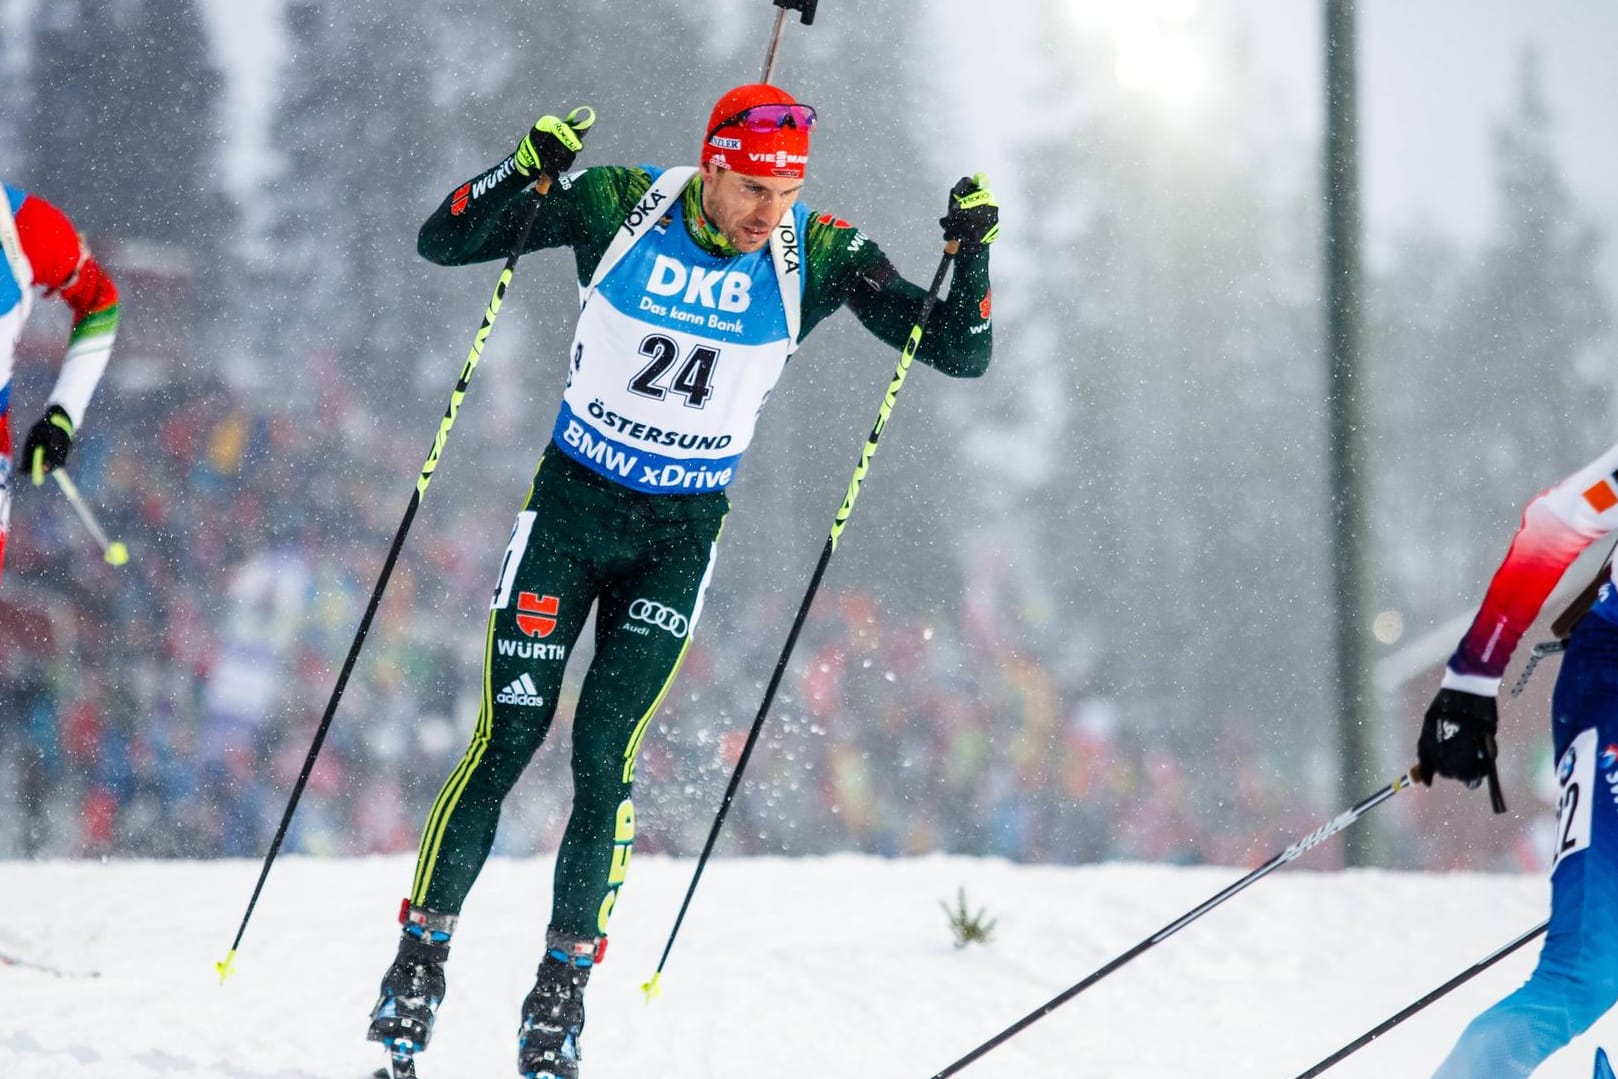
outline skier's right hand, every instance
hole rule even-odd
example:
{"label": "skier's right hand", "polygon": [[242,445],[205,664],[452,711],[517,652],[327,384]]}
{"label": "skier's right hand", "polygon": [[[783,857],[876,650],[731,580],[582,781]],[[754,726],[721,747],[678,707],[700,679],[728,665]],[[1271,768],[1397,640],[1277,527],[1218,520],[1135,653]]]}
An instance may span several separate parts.
{"label": "skier's right hand", "polygon": [[1496,755],[1497,705],[1496,698],[1451,688],[1439,690],[1426,711],[1417,747],[1418,758],[1417,773],[1423,783],[1430,786],[1434,775],[1457,779],[1473,789],[1490,775]]}
{"label": "skier's right hand", "polygon": [[570,168],[578,151],[582,148],[582,138],[595,122],[595,113],[589,106],[582,106],[572,110],[565,119],[549,114],[542,116],[520,142],[514,156],[514,168],[523,177],[537,181],[542,173],[555,179]]}

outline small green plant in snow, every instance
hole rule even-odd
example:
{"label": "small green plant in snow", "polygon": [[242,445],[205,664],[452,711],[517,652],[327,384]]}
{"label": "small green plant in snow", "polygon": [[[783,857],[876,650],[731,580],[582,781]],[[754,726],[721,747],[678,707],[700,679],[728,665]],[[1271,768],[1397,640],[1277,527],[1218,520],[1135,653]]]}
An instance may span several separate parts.
{"label": "small green plant in snow", "polygon": [[996,924],[996,919],[985,919],[986,907],[974,913],[969,910],[963,886],[958,891],[957,905],[953,908],[941,900],[940,905],[946,914],[954,937],[955,949],[962,949],[973,943],[987,944],[991,942],[993,930]]}

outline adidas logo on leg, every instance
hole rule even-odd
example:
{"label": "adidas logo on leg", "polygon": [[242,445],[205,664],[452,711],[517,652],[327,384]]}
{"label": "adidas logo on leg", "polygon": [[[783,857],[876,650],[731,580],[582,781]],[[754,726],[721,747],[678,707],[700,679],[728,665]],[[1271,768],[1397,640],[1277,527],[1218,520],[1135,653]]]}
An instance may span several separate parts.
{"label": "adidas logo on leg", "polygon": [[537,687],[529,674],[525,673],[501,690],[495,699],[497,703],[529,707],[541,707],[544,703],[544,698],[537,693]]}

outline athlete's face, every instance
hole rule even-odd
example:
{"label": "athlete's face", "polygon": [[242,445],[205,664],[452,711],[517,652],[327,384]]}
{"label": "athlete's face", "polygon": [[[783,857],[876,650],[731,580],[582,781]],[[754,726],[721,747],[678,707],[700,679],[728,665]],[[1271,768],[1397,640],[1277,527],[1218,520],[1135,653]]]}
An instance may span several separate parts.
{"label": "athlete's face", "polygon": [[748,253],[758,251],[766,245],[770,234],[788,208],[794,205],[804,181],[796,178],[761,177],[737,173],[708,162],[702,165],[703,188],[702,199],[703,210],[710,223],[722,233],[739,252]]}

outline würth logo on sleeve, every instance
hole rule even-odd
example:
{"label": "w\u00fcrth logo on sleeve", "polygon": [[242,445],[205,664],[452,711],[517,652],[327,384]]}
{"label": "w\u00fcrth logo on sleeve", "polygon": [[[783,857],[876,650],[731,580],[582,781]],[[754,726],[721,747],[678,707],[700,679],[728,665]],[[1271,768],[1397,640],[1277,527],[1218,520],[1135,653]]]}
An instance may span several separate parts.
{"label": "w\u00fcrth logo on sleeve", "polygon": [[540,595],[530,592],[521,592],[518,596],[516,622],[519,628],[530,637],[546,637],[555,629],[557,622],[556,616],[559,610],[559,598],[553,595]]}
{"label": "w\u00fcrth logo on sleeve", "polygon": [[460,216],[465,210],[469,201],[472,184],[468,182],[460,187],[453,193],[450,208],[452,216]]}

